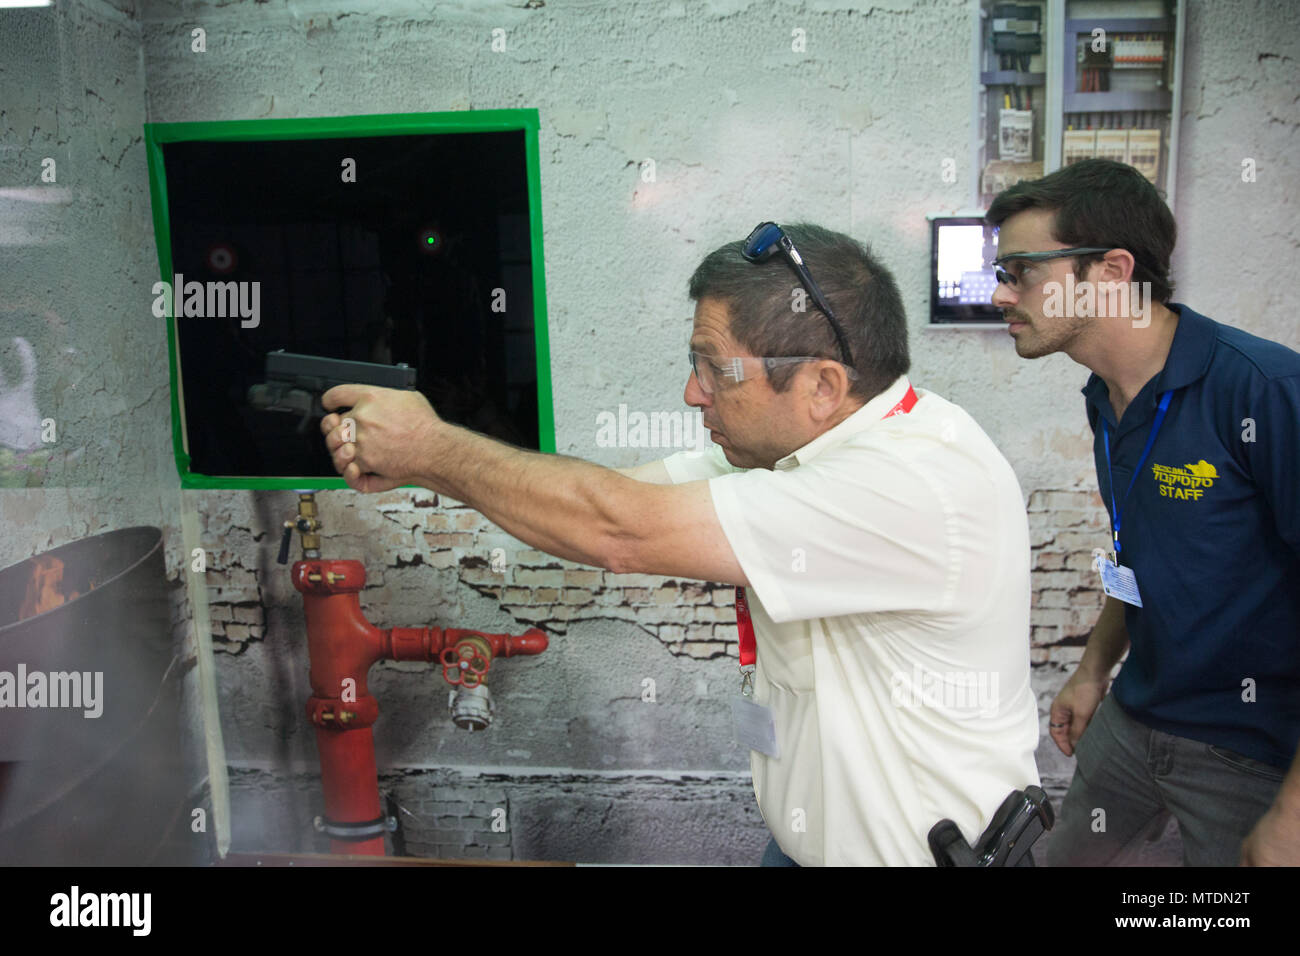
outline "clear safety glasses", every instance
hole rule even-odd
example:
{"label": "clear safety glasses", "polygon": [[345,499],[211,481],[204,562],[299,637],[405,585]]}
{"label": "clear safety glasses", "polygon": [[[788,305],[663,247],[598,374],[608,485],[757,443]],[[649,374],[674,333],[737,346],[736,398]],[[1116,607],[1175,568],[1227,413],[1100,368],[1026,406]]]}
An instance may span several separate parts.
{"label": "clear safety glasses", "polygon": [[[704,392],[710,395],[717,391],[751,378],[761,377],[772,369],[794,364],[829,360],[818,356],[773,357],[749,356],[721,357],[690,351],[689,358],[692,371]],[[852,367],[844,366],[849,380],[857,380],[858,374]]]}

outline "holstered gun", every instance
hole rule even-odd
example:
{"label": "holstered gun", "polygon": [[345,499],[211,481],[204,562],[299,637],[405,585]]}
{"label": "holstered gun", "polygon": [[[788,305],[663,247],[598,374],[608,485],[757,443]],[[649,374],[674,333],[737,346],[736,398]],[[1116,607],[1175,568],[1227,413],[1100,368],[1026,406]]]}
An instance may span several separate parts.
{"label": "holstered gun", "polygon": [[928,832],[928,843],[939,867],[1019,866],[1035,840],[1054,825],[1054,813],[1045,793],[1039,786],[1030,786],[1021,791],[1013,791],[1003,802],[974,846],[967,844],[956,824],[950,819],[941,820]]}

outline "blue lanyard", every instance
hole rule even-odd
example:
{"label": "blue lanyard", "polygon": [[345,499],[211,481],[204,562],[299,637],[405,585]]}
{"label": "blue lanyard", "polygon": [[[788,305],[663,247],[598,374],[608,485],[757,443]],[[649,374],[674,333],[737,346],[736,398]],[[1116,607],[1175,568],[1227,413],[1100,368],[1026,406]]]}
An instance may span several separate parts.
{"label": "blue lanyard", "polygon": [[[1172,389],[1162,395],[1146,444],[1134,469],[1130,483],[1122,501],[1126,501],[1142,469],[1144,463],[1153,445],[1164,418],[1172,396]],[[1101,420],[1105,448],[1112,505],[1113,531],[1116,553],[1121,551],[1119,536],[1121,524],[1119,507],[1116,503],[1113,476],[1111,469],[1111,462],[1109,432],[1103,416]]]}

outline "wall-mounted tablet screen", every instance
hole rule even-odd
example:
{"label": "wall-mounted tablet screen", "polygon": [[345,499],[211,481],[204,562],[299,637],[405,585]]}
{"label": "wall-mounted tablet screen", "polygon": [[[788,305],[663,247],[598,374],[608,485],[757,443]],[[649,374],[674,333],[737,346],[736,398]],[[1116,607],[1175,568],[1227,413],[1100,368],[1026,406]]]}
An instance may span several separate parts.
{"label": "wall-mounted tablet screen", "polygon": [[997,284],[991,263],[996,254],[996,230],[980,217],[936,217],[931,219],[931,324],[985,323],[1002,321],[1000,310],[992,305],[991,299]]}

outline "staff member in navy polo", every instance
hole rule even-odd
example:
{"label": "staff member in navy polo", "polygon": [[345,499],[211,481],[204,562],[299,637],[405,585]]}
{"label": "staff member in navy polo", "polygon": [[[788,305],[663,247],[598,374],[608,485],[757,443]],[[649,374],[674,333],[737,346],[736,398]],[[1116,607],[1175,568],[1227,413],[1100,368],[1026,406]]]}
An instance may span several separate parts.
{"label": "staff member in navy polo", "polygon": [[[1083,391],[1092,428],[1100,494],[1111,516],[1112,540],[1093,554],[1107,597],[1078,668],[1051,705],[1050,736],[1078,764],[1048,848],[1048,865],[1101,865],[1117,862],[1174,816],[1180,827],[1186,865],[1300,864],[1300,491],[1300,353],[1212,320],[1170,300],[1169,261],[1176,237],[1174,218],[1152,185],[1133,168],[1110,160],[1087,160],[1000,193],[986,216],[999,230],[995,305],[1000,306],[1019,355],[1031,359],[1060,351],[1093,371]],[[1127,648],[1128,657],[1107,696],[1110,673]]]}

